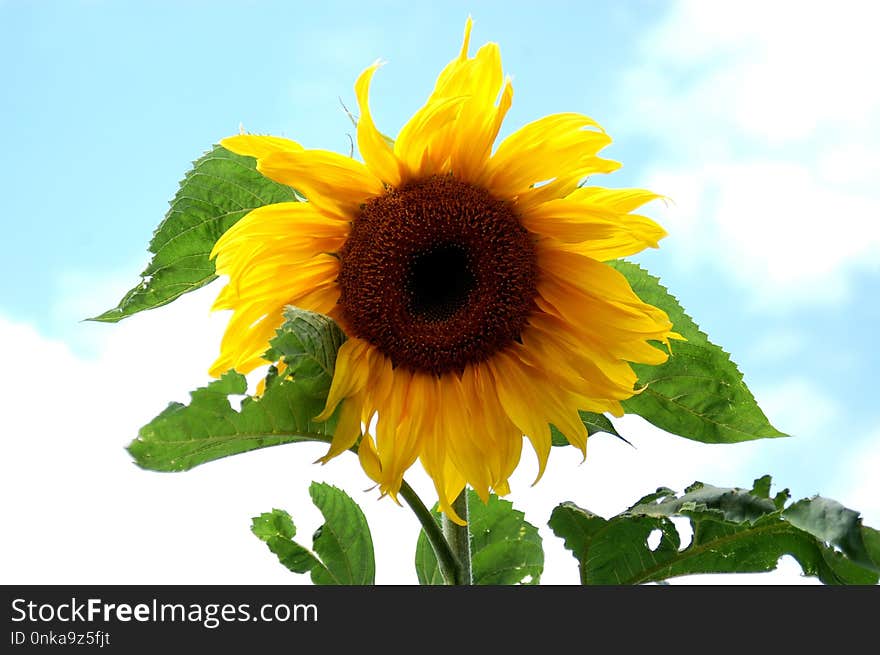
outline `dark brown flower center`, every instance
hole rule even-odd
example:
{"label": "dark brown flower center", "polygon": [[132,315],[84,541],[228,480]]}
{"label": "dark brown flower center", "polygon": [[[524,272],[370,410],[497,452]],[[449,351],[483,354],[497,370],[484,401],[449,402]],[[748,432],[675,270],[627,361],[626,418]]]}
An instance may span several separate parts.
{"label": "dark brown flower center", "polygon": [[395,366],[438,374],[461,370],[468,364],[484,360],[519,337],[534,306],[537,267],[534,243],[508,203],[495,199],[486,191],[448,176],[435,176],[392,189],[368,202],[354,221],[350,235],[340,252],[341,267],[338,279],[343,319],[350,333],[371,343],[392,360]]}

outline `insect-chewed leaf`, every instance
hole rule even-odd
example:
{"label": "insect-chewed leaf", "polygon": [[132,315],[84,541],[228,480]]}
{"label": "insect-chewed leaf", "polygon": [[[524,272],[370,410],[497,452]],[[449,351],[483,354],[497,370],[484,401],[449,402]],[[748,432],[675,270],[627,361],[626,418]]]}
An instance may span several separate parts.
{"label": "insect-chewed leaf", "polygon": [[190,405],[171,403],[164,411],[140,430],[138,436],[127,448],[138,465],[147,469],[165,471],[184,471],[206,462],[259,448],[303,441],[329,441],[335,427],[335,416],[323,424],[312,421],[323,409],[332,378],[337,350],[345,338],[337,325],[327,317],[289,306],[285,311],[285,321],[271,342],[273,348],[267,356],[284,361],[288,365],[284,375],[271,375],[261,397],[245,397],[238,411],[232,405],[228,396],[246,394],[247,380],[235,371],[227,372],[222,378],[192,392]]}
{"label": "insect-chewed leaf", "polygon": [[[643,498],[626,511],[608,520],[572,503],[563,503],[553,510],[549,525],[578,561],[582,584],[613,585],[658,582],[674,577],[696,574],[764,572],[774,570],[781,555],[789,554],[797,560],[805,575],[818,577],[825,584],[877,584],[880,568],[880,532],[862,525],[857,513],[833,501],[819,497],[802,500],[785,507],[788,497],[787,489],[771,498],[769,494],[770,478],[766,476],[755,481],[752,489],[722,488],[696,482],[680,496],[665,488]],[[691,542],[684,550],[673,517],[684,517],[689,520],[693,533]],[[660,537],[656,546],[649,545],[649,536],[656,532]]]}

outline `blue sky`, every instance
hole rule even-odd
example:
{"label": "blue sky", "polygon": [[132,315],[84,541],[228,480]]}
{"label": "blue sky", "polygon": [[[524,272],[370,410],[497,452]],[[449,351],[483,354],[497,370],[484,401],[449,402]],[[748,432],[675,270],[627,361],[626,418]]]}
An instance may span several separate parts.
{"label": "blue sky", "polygon": [[[596,118],[616,140],[606,152],[625,167],[600,183],[610,186],[646,186],[675,200],[652,213],[671,232],[659,250],[639,257],[675,293],[712,339],[729,349],[774,425],[797,438],[722,448],[694,445],[627,419],[639,448],[633,454],[599,444],[582,467],[573,463],[553,482],[515,492],[514,500],[527,508],[537,493],[550,504],[571,498],[599,510],[619,511],[631,500],[661,484],[681,488],[698,476],[719,484],[743,484],[768,471],[800,497],[822,492],[864,512],[874,526],[880,525],[880,415],[873,383],[880,361],[874,338],[880,318],[880,190],[880,91],[870,82],[880,49],[869,28],[878,18],[868,4],[843,4],[833,17],[801,5],[680,2],[371,2],[35,2],[0,0],[0,123],[5,127],[0,172],[5,194],[0,251],[0,350],[11,365],[1,390],[12,403],[11,432],[20,436],[3,456],[4,486],[22,483],[22,470],[44,471],[42,497],[15,505],[15,520],[46,507],[63,480],[89,478],[94,489],[119,488],[121,497],[153,497],[151,530],[135,522],[117,549],[146,541],[155,533],[191,530],[185,516],[172,519],[158,510],[172,493],[205,489],[232,476],[255,480],[282,460],[288,468],[316,456],[254,454],[205,467],[185,481],[140,477],[121,449],[169,399],[185,399],[187,390],[205,382],[224,318],[205,312],[215,288],[116,326],[79,322],[115,304],[147,262],[146,245],[189,163],[219,139],[240,129],[288,136],[308,146],[347,152],[352,128],[338,101],[354,106],[353,81],[377,57],[387,61],[372,84],[374,118],[391,135],[423,101],[441,67],[457,52],[466,15],[474,16],[473,46],[497,40],[516,92],[502,135],[549,112],[578,111]],[[244,518],[273,506],[302,502],[309,479],[331,479],[353,491],[369,486],[357,470],[341,465],[302,470],[299,488],[282,479],[253,497],[226,499]],[[70,579],[36,559],[20,581]],[[360,496],[382,521],[404,521],[385,505]],[[270,581],[284,572],[272,568],[243,571],[244,579]],[[190,562],[167,582],[206,580]],[[113,574],[131,581],[139,575],[120,558]],[[238,515],[224,529],[251,540]],[[72,513],[103,513],[84,498]],[[227,515],[200,496],[219,524]],[[51,406],[37,392],[51,380]],[[95,546],[79,527],[82,551]]]}

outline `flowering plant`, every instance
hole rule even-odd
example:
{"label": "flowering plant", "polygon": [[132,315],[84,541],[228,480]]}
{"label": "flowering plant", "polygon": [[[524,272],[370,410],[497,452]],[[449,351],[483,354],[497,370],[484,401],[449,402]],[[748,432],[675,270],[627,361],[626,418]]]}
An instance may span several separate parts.
{"label": "flowering plant", "polygon": [[[257,448],[307,441],[327,442],[323,463],[352,450],[381,495],[409,504],[422,526],[414,560],[419,581],[426,584],[511,584],[540,581],[544,554],[536,529],[504,499],[526,439],[538,458],[540,479],[554,447],[576,447],[585,455],[589,437],[602,431],[623,438],[608,417],[634,412],[669,433],[705,443],[728,443],[785,436],[768,422],[727,353],[710,341],[658,279],[625,258],[657,244],[667,233],[651,219],[637,212],[662,196],[648,190],[594,187],[592,177],[620,167],[598,154],[612,140],[595,120],[577,113],[553,114],[527,124],[494,145],[513,98],[513,83],[503,75],[499,47],[489,42],[470,57],[470,19],[460,52],[440,73],[433,92],[393,140],[379,131],[369,110],[369,87],[379,64],[370,65],[357,79],[357,144],[363,161],[278,137],[243,134],[227,137],[193,164],[150,246],[154,258],[136,287],[97,321],[118,321],[224,277],[214,308],[233,312],[211,373],[217,380],[193,392],[190,405],[173,404],[143,428],[128,450],[143,469],[177,471]],[[610,520],[563,501],[548,522],[576,558],[583,584],[635,584],[695,573],[771,571],[782,554],[793,554],[805,572],[827,583],[876,584],[880,570],[880,532],[862,525],[857,513],[821,496],[790,503],[787,490],[771,495],[769,475],[747,488],[721,488],[698,482],[681,493],[659,488]],[[295,573],[309,573],[316,584],[371,584],[375,573],[371,535],[364,515],[351,497],[335,487],[315,483],[309,491],[327,521],[309,549],[296,541],[292,516],[277,509],[253,519],[252,531]],[[418,459],[434,484],[438,507],[432,513],[403,478]],[[694,536],[684,549],[674,517],[688,519]],[[237,410],[228,397],[248,393],[247,373],[261,376]]]}

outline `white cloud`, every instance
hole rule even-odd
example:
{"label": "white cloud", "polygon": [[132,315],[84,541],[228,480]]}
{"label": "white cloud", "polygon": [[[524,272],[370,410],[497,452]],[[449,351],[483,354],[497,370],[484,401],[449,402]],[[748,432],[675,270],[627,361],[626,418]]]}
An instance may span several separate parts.
{"label": "white cloud", "polygon": [[790,359],[802,353],[807,347],[807,339],[802,332],[790,328],[770,331],[757,336],[755,341],[751,344],[749,359],[753,361],[761,361],[765,363],[775,363]]}
{"label": "white cloud", "polygon": [[880,429],[873,432],[862,444],[853,448],[847,462],[848,478],[841,485],[841,498],[846,498],[845,504],[861,513],[865,524],[880,529],[880,477],[878,473],[880,469]]}
{"label": "white cloud", "polygon": [[[124,449],[137,432],[171,400],[187,402],[189,391],[210,381],[205,370],[215,356],[226,318],[221,314],[209,315],[208,309],[217,290],[216,286],[183,297],[172,305],[111,325],[89,323],[69,326],[74,332],[91,331],[103,335],[86,356],[77,355],[66,343],[44,337],[31,326],[0,317],[0,345],[7,372],[0,381],[0,395],[5,401],[0,487],[4,508],[4,556],[0,565],[0,576],[6,583],[203,583],[290,583],[305,580],[287,573],[249,531],[250,517],[279,506],[292,512],[305,542],[322,521],[308,497],[308,483],[315,478],[345,488],[367,509],[382,546],[376,551],[385,582],[407,582],[399,550],[412,551],[419,528],[411,514],[388,501],[376,502],[359,491],[372,485],[353,457],[340,457],[325,468],[311,464],[326,451],[326,445],[308,444],[269,449],[218,461],[183,474],[154,473],[137,469]],[[69,312],[82,317],[95,309],[81,306],[95,301],[80,297],[81,309],[75,312],[76,300],[68,301]]]}
{"label": "white cloud", "polygon": [[760,399],[760,405],[767,415],[773,417],[773,422],[784,427],[784,431],[796,437],[818,436],[843,414],[841,409],[829,395],[806,378],[792,377],[765,389],[756,390],[756,394]]}
{"label": "white cloud", "polygon": [[[355,458],[344,454],[323,467],[311,464],[326,450],[322,445],[306,444],[272,448],[214,462],[181,474],[151,473],[136,468],[123,448],[170,399],[186,402],[188,391],[209,381],[204,370],[215,355],[226,317],[207,313],[217,287],[185,296],[173,304],[113,325],[77,324],[70,328],[102,335],[87,355],[77,355],[65,342],[46,338],[30,326],[0,317],[0,345],[7,372],[0,381],[0,396],[5,400],[3,452],[0,462],[0,493],[4,507],[4,556],[0,561],[0,577],[8,583],[181,583],[291,583],[305,580],[287,573],[249,531],[250,517],[277,506],[292,512],[304,542],[322,521],[306,492],[311,480],[327,481],[346,490],[363,506],[373,530],[379,583],[416,583],[411,560],[419,526],[409,510],[377,497]],[[537,464],[528,453],[512,481],[511,499],[542,532],[546,554],[545,583],[576,583],[576,562],[545,525],[555,504],[567,499],[610,517],[660,485],[682,489],[697,478],[721,485],[745,485],[741,469],[759,453],[760,443],[709,447],[665,434],[632,415],[618,422],[636,449],[606,435],[592,438],[585,463],[573,448],[555,449],[543,480],[531,487]],[[416,466],[407,477],[429,505],[433,494],[431,483]],[[96,309],[71,300],[69,312],[80,317]],[[754,581],[798,581],[784,571]]]}
{"label": "white cloud", "polygon": [[660,216],[673,235],[664,244],[692,266],[715,264],[754,292],[758,300],[775,306],[845,300],[851,273],[859,269],[880,270],[880,193],[875,182],[880,160],[880,86],[873,83],[875,63],[880,57],[880,42],[871,34],[880,14],[873,3],[843,3],[830,12],[820,3],[731,3],[679,2],[643,42],[643,63],[623,78],[623,131],[644,133],[660,146],[647,177],[649,185],[677,201]]}

